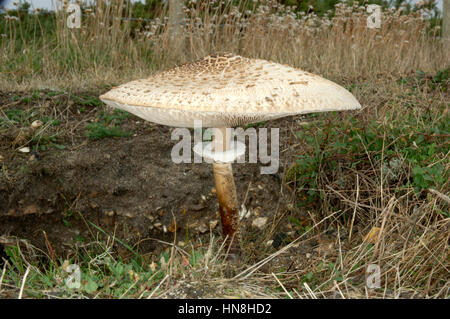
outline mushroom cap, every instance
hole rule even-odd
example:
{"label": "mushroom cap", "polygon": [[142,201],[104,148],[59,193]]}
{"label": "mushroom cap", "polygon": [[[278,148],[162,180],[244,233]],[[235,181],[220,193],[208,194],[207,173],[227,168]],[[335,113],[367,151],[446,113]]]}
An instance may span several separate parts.
{"label": "mushroom cap", "polygon": [[194,120],[201,120],[204,127],[233,127],[299,114],[330,111],[350,110],[362,108],[355,97],[344,88],[322,77],[288,66],[260,59],[252,59],[230,54],[223,55],[210,55],[196,62],[182,65],[153,75],[145,79],[136,80],[119,86],[100,96],[101,100],[112,107],[127,111],[149,121],[164,125],[180,127],[194,127]]}

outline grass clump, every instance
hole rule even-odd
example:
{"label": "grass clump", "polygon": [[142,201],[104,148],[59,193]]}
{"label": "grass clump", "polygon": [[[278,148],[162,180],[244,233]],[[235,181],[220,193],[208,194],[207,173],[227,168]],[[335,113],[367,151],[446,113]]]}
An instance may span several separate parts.
{"label": "grass clump", "polygon": [[352,181],[346,180],[345,176],[359,170],[373,170],[384,175],[378,175],[386,186],[395,184],[397,190],[408,189],[413,187],[416,193],[428,188],[434,188],[441,189],[449,177],[449,169],[442,160],[446,157],[449,149],[448,140],[450,133],[450,117],[446,115],[434,116],[429,115],[419,116],[411,114],[402,117],[391,115],[387,116],[383,122],[373,120],[367,123],[353,117],[341,122],[335,115],[327,115],[305,127],[297,133],[298,137],[306,140],[308,151],[298,156],[296,164],[287,175],[292,180],[297,181],[307,199],[306,203],[315,203],[321,198],[319,189],[329,181],[335,179],[335,185],[340,189],[347,189]]}
{"label": "grass clump", "polygon": [[120,127],[116,126],[109,127],[104,124],[106,123],[93,123],[86,125],[87,133],[87,137],[94,140],[106,138],[111,137],[127,137],[131,136],[132,133],[123,131]]}
{"label": "grass clump", "polygon": [[132,135],[132,132],[127,132],[121,129],[120,126],[121,121],[126,118],[129,118],[129,113],[121,110],[114,110],[112,114],[108,114],[103,111],[100,111],[96,122],[86,125],[87,137],[94,140],[111,137],[128,137]]}
{"label": "grass clump", "polygon": [[[6,247],[5,251],[9,261],[3,265],[4,273],[2,284],[10,293],[21,286],[22,278],[28,270],[27,285],[23,296],[27,298],[64,297],[94,297],[99,296],[103,298],[146,297],[151,294],[151,289],[165,276],[165,272],[155,263],[150,266],[143,267],[137,260],[124,260],[114,253],[112,247],[99,242],[93,243],[88,247],[79,249],[74,257],[67,259],[54,260],[28,245],[28,252],[33,249],[35,256],[29,256],[20,245],[13,245]],[[41,263],[45,259],[49,263]]]}
{"label": "grass clump", "polygon": [[[206,246],[195,242],[180,242],[176,245],[162,241],[158,244],[166,247],[156,254],[143,254],[137,245],[132,247],[105,232],[96,225],[92,225],[101,232],[91,232],[96,239],[90,238],[86,244],[81,244],[66,258],[56,258],[50,242],[47,237],[48,253],[38,249],[26,241],[13,238],[0,237],[0,242],[5,245],[5,258],[1,264],[0,295],[11,298],[156,298],[193,298],[192,291],[197,291],[205,297],[223,297],[229,294],[238,294],[245,296],[274,297],[281,294],[275,289],[266,290],[259,287],[255,288],[245,283],[223,278],[223,273],[227,265],[222,254],[223,247],[214,239]],[[128,254],[120,251],[125,247]]]}

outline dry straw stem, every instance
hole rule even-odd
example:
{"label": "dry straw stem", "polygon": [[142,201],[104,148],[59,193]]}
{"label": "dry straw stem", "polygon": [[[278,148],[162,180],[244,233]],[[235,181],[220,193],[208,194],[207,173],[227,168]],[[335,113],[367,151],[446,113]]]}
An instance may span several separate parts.
{"label": "dry straw stem", "polygon": [[30,266],[28,266],[22,280],[22,285],[21,283],[20,291],[18,297],[18,299],[22,299],[24,287],[25,287],[26,280],[30,271]]}
{"label": "dry straw stem", "polygon": [[272,275],[279,284],[280,286],[286,294],[290,299],[294,299],[293,298],[290,293],[289,293],[281,282],[276,275],[272,272]]}
{"label": "dry straw stem", "polygon": [[449,204],[450,204],[450,197],[434,189],[430,189],[432,188],[428,189],[430,193],[437,195],[437,196]]}
{"label": "dry straw stem", "polygon": [[7,260],[4,264],[1,277],[0,278],[0,293],[2,290],[2,285],[3,281],[6,271],[6,269],[8,265],[8,261]]}

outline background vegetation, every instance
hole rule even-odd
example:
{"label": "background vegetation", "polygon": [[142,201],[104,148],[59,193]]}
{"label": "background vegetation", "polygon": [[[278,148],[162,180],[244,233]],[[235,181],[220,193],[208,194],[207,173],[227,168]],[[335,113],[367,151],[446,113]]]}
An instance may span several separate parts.
{"label": "background vegetation", "polygon": [[[169,249],[154,262],[149,262],[124,241],[123,247],[133,252],[131,259],[123,259],[112,250],[111,237],[93,238],[90,244],[79,250],[70,261],[82,265],[82,290],[69,290],[62,284],[68,262],[19,242],[8,243],[7,253],[9,262],[4,264],[0,285],[5,296],[15,296],[25,290],[28,296],[144,297],[171,296],[173,282],[209,287],[223,296],[306,297],[410,297],[449,298],[449,215],[449,52],[440,38],[440,16],[432,0],[412,7],[403,1],[246,1],[184,1],[182,31],[175,39],[167,19],[167,8],[159,1],[131,4],[114,0],[91,7],[83,5],[82,29],[67,29],[67,13],[30,12],[26,4],[0,15],[0,85],[2,89],[18,92],[17,99],[28,98],[31,105],[42,88],[69,92],[75,89],[105,90],[109,87],[182,63],[192,61],[211,53],[228,52],[284,63],[319,74],[344,86],[355,95],[363,107],[361,111],[350,114],[315,114],[293,128],[299,140],[290,149],[295,155],[282,176],[285,186],[293,192],[292,209],[274,217],[272,227],[255,238],[247,234],[245,239],[252,244],[243,252],[249,263],[229,275],[213,241],[200,248],[170,244]],[[131,135],[120,130],[120,122],[129,115],[121,113],[103,114],[95,94],[80,100],[86,109],[93,110],[98,120],[86,126],[86,138],[96,139]],[[285,252],[292,253],[310,239],[328,234],[334,228],[335,240],[332,252],[312,254],[301,269],[292,270],[279,261]],[[39,114],[1,106],[0,128],[4,130],[29,126]],[[47,140],[31,138],[25,145],[35,147],[61,145],[51,134],[69,120],[62,114],[45,117]],[[363,281],[366,265],[375,262],[382,267],[383,286],[379,289],[368,291]],[[265,247],[280,219],[292,225],[292,236],[276,240],[284,242],[276,251]],[[368,3],[377,3],[383,6],[382,24],[380,29],[367,29]],[[269,273],[262,271],[264,265],[277,261]]]}

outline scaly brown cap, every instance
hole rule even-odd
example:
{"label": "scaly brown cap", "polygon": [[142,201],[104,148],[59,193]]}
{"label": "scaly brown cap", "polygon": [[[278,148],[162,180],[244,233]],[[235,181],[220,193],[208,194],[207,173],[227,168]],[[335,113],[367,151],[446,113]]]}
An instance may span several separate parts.
{"label": "scaly brown cap", "polygon": [[130,112],[146,120],[169,126],[184,127],[193,127],[194,120],[202,120],[203,127],[234,127],[291,115],[318,112],[360,109],[360,105],[354,96],[344,88],[322,77],[291,67],[259,59],[250,59],[236,55],[227,54],[218,56],[212,55],[193,63],[182,65],[166,71],[155,74],[146,79],[137,80],[119,86],[100,96],[101,100],[110,106]]}

